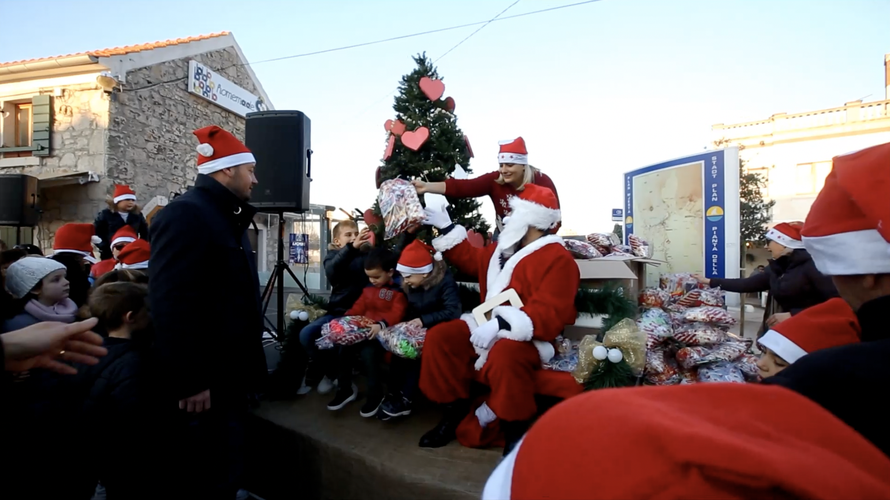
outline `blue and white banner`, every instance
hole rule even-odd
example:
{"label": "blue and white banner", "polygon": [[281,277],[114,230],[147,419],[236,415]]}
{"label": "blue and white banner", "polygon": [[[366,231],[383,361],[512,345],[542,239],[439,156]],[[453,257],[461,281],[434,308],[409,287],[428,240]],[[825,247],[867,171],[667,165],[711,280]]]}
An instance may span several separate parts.
{"label": "blue and white banner", "polygon": [[634,233],[646,240],[653,250],[653,258],[666,261],[668,266],[660,272],[690,272],[701,273],[710,278],[733,278],[739,276],[740,258],[739,211],[739,176],[738,149],[730,148],[723,150],[706,152],[638,169],[625,174],[625,238]]}

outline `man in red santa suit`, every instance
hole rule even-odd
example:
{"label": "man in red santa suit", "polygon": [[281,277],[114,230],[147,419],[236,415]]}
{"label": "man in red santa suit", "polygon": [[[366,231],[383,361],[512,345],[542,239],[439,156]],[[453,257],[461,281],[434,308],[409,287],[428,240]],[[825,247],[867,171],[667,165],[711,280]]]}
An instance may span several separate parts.
{"label": "man in red santa suit", "polygon": [[469,315],[430,329],[426,337],[421,368],[420,388],[429,399],[445,406],[444,417],[438,425],[421,438],[420,447],[442,447],[454,439],[457,426],[470,409],[470,387],[476,369],[480,371],[481,378],[492,390],[487,402],[475,412],[483,423],[499,418],[506,438],[505,455],[525,432],[537,412],[534,396],[534,372],[554,354],[552,343],[567,325],[573,324],[576,318],[574,300],[580,281],[579,268],[565,247],[562,238],[547,233],[560,224],[561,216],[555,194],[549,189],[530,184],[510,202],[512,211],[496,244],[477,249],[468,242],[466,228],[453,225],[445,209],[428,210],[426,223],[438,227],[440,236],[433,240],[433,246],[463,273],[477,277],[484,302],[510,290],[515,291],[522,303],[521,307],[501,305],[492,309],[490,320],[480,325]]}

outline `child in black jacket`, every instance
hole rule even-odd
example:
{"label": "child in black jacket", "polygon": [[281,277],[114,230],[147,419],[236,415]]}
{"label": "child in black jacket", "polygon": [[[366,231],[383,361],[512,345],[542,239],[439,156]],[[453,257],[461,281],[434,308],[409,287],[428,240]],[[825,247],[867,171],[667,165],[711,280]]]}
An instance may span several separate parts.
{"label": "child in black jacket", "polygon": [[135,192],[127,185],[115,185],[114,195],[107,199],[108,208],[101,211],[94,220],[95,234],[102,240],[98,246],[101,253],[100,261],[112,258],[111,242],[116,232],[126,225],[131,226],[136,233],[138,238],[149,241],[149,228],[145,218],[136,202]]}
{"label": "child in black jacket", "polygon": [[[425,245],[420,240],[415,240],[404,247],[398,262],[397,269],[403,278],[403,285],[408,301],[408,310],[404,320],[427,329],[439,324],[460,318],[462,310],[458,287],[447,266],[441,259],[441,255]],[[392,356],[390,363],[389,393],[381,407],[381,420],[410,415],[418,387],[420,360]]]}
{"label": "child in black jacket", "polygon": [[84,397],[80,412],[80,423],[90,429],[85,435],[100,435],[108,437],[92,452],[93,456],[87,461],[91,475],[85,478],[84,489],[91,491],[100,480],[110,498],[148,498],[146,491],[149,486],[151,466],[152,430],[157,427],[157,419],[152,418],[153,399],[149,383],[149,356],[151,340],[151,330],[146,285],[129,282],[115,282],[102,285],[92,291],[89,301],[90,310],[107,334],[104,345],[108,351],[97,366],[78,366],[77,383]]}
{"label": "child in black jacket", "polygon": [[333,242],[324,260],[325,273],[331,286],[331,292],[328,304],[327,314],[319,318],[302,329],[299,335],[300,342],[308,355],[309,361],[304,380],[297,394],[308,394],[315,386],[320,394],[326,394],[332,391],[337,375],[337,360],[334,351],[318,351],[315,342],[321,335],[322,326],[337,318],[342,317],[356,302],[369,282],[364,268],[365,254],[362,247],[369,246],[370,232],[366,229],[359,231],[356,221],[348,220],[338,223],[333,230]]}

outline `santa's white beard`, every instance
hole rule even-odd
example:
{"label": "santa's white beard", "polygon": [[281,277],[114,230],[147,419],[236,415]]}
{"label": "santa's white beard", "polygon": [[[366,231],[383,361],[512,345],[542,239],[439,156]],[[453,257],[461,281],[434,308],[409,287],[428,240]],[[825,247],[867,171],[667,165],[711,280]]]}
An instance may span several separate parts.
{"label": "santa's white beard", "polygon": [[498,236],[497,251],[507,259],[516,252],[521,241],[526,235],[528,231],[528,227],[524,225],[518,220],[515,221],[511,220],[510,223],[506,224],[503,231]]}

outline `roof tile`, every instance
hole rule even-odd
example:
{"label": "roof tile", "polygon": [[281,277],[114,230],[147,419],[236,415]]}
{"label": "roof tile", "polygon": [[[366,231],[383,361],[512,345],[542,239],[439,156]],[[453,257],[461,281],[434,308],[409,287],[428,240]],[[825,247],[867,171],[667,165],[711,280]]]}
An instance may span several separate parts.
{"label": "roof tile", "polygon": [[66,57],[82,56],[107,57],[123,55],[188,43],[229,35],[228,31],[176,39],[120,47],[108,48],[84,52],[24,60],[15,61],[0,63],[0,68],[25,63],[33,63],[51,60]]}

